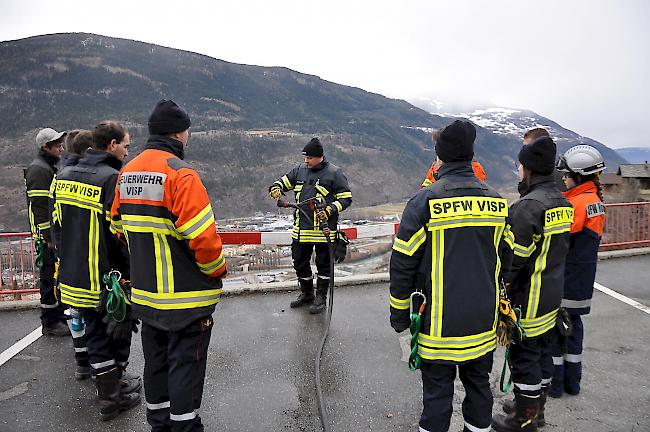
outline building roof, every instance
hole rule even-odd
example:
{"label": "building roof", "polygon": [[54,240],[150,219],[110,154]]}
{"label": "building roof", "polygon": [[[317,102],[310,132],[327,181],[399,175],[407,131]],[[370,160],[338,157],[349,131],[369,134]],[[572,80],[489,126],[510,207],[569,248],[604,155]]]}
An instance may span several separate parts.
{"label": "building roof", "polygon": [[623,184],[623,178],[619,175],[615,173],[607,173],[599,175],[599,178],[601,185],[618,185]]}
{"label": "building roof", "polygon": [[623,164],[619,166],[617,174],[624,178],[650,178],[650,164]]}

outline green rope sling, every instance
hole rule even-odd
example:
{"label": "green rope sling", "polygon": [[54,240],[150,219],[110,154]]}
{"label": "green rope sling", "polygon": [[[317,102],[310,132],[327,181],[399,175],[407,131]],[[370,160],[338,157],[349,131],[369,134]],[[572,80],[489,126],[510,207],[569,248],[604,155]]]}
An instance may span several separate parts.
{"label": "green rope sling", "polygon": [[116,322],[122,322],[126,317],[126,300],[124,291],[119,281],[121,279],[121,275],[119,271],[113,270],[103,275],[103,281],[106,286],[107,291],[105,301],[105,307],[107,315],[110,319]]}
{"label": "green rope sling", "polygon": [[[411,350],[408,363],[410,371],[415,371],[420,368],[422,364],[422,360],[418,352],[418,335],[419,335],[422,323],[422,313],[424,312],[426,305],[426,297],[421,291],[414,291],[410,297],[410,316]],[[422,298],[422,302],[417,312],[414,311],[413,304],[413,297],[418,295]]]}

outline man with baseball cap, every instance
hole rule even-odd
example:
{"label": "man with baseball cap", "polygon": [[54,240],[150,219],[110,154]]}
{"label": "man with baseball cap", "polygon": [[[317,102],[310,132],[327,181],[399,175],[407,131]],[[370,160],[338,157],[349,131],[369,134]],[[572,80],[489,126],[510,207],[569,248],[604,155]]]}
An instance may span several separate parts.
{"label": "man with baseball cap", "polygon": [[66,131],[58,132],[50,127],[39,130],[35,140],[38,153],[36,157],[24,171],[29,221],[31,233],[38,246],[37,251],[40,255],[40,265],[39,280],[42,334],[53,336],[63,336],[71,334],[68,328],[63,322],[60,306],[55,295],[55,283],[54,279],[55,263],[54,246],[50,232],[50,224],[48,195],[52,180],[57,170],[56,166],[63,152],[63,141],[67,133]]}

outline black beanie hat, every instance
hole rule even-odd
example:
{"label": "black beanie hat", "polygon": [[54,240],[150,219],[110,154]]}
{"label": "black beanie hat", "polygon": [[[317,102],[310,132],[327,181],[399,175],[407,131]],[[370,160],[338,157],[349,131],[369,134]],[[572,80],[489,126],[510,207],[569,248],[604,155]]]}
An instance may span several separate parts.
{"label": "black beanie hat", "polygon": [[317,157],[322,157],[324,154],[323,147],[318,138],[314,137],[309,142],[304,148],[302,152],[304,156]]}
{"label": "black beanie hat", "polygon": [[436,141],[435,146],[436,155],[444,162],[471,161],[474,155],[474,143],[476,136],[476,130],[472,123],[462,120],[457,120],[445,127]]}
{"label": "black beanie hat", "polygon": [[163,99],[157,103],[148,120],[148,127],[150,135],[164,135],[172,133],[181,132],[189,129],[191,122],[189,117],[186,112],[173,101]]}
{"label": "black beanie hat", "polygon": [[545,175],[553,173],[555,167],[556,153],[556,145],[550,137],[540,137],[531,143],[522,147],[518,155],[518,159],[523,166],[533,172]]}

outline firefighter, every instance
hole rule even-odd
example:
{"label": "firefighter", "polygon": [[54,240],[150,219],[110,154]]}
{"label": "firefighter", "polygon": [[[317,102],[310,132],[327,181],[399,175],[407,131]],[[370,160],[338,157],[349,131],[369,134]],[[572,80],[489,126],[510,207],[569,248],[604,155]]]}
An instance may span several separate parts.
{"label": "firefighter", "polygon": [[77,164],[67,166],[59,172],[53,193],[60,233],[60,240],[57,250],[60,259],[59,280],[62,302],[79,311],[86,325],[85,332],[89,360],[100,404],[100,418],[104,421],[111,420],[124,411],[137,406],[140,402],[139,390],[141,386],[140,378],[126,373],[131,344],[132,324],[127,306],[125,318],[119,322],[119,318],[112,319],[107,310],[105,297],[108,289],[103,283],[104,276],[111,270],[118,270],[126,280],[130,276],[126,247],[112,232],[109,217],[119,170],[128,153],[130,138],[125,126],[113,121],[103,121],[93,129],[93,146]]}
{"label": "firefighter", "polygon": [[558,340],[553,353],[554,374],[549,397],[559,397],[565,392],[572,395],[579,395],[582,370],[582,353],[584,330],[581,316],[590,312],[600,242],[605,222],[605,208],[598,176],[605,168],[605,161],[597,149],[587,145],[578,145],[568,150],[558,161],[558,170],[564,173],[564,180],[567,190],[564,194],[574,207],[574,219],[570,232],[570,248],[566,260],[563,306],[569,314],[572,324],[572,334],[566,338],[566,353]]}
{"label": "firefighter", "polygon": [[499,296],[500,249],[510,247],[512,240],[507,224],[508,204],[496,191],[476,178],[471,165],[476,134],[475,127],[468,121],[456,120],[441,131],[435,145],[440,167],[437,181],[414,196],[406,206],[393,247],[390,263],[390,324],[398,333],[410,327],[410,296],[415,291],[421,291],[426,297],[426,305],[418,338],[418,353],[422,361],[421,369],[423,384],[423,409],[418,430],[425,432],[443,432],[449,430],[455,379],[457,370],[467,393],[463,403],[464,431],[490,431],[493,400],[489,380],[496,344],[497,311]]}
{"label": "firefighter", "polygon": [[[303,149],[304,163],[299,165],[277,180],[269,188],[269,194],[272,199],[277,201],[283,192],[294,191],[296,202],[304,202],[314,198],[323,204],[321,209],[311,209],[308,204],[303,207],[312,217],[308,218],[298,210],[295,211],[292,235],[292,256],[294,268],[299,281],[300,293],[297,299],[290,303],[291,309],[310,304],[309,312],[313,314],[321,313],[325,309],[327,292],[331,276],[329,265],[330,256],[326,237],[321,228],[321,223],[325,223],[333,233],[336,232],[339,214],[352,204],[352,196],[346,176],[341,169],[328,161],[324,156],[323,146],[318,138],[312,138]],[[316,295],[314,295],[313,278],[310,262],[313,250],[315,250],[317,273]]]}
{"label": "firefighter", "polygon": [[[85,324],[83,320],[78,317],[78,311],[70,308],[70,316],[67,322],[72,336],[76,365],[76,369],[74,375],[76,380],[83,380],[91,377],[91,368],[89,362],[87,345],[85,339]],[[58,164],[58,172],[68,166],[72,166],[76,165],[82,156],[86,149],[92,146],[92,132],[88,130],[80,130],[76,129],[69,132],[66,137],[65,142],[66,153],[60,160]],[[55,203],[54,192],[56,188],[57,177],[55,173],[49,191],[49,209],[51,228],[51,237],[54,244],[54,249],[57,261],[59,260],[57,251],[60,246],[60,227]]]}
{"label": "firefighter", "polygon": [[521,309],[521,324],[526,334],[526,339],[513,345],[511,349],[511,369],[514,386],[514,402],[504,404],[504,410],[509,414],[494,416],[492,426],[497,432],[524,431],[536,431],[537,427],[545,424],[544,409],[553,371],[551,349],[558,312],[562,299],[564,280],[564,264],[569,245],[569,232],[573,216],[573,208],[556,187],[553,174],[555,168],[556,146],[551,137],[543,136],[522,146],[518,156],[520,180],[519,186],[520,198],[510,207],[510,221],[515,241],[513,252],[504,258],[504,278],[509,296],[514,306]]}
{"label": "firefighter", "polygon": [[133,314],[142,320],[142,340],[145,363],[144,379],[148,422],[154,431],[204,431],[198,411],[201,404],[205,375],[208,346],[213,325],[212,314],[220,297],[222,281],[227,271],[220,237],[216,230],[215,219],[207,192],[197,172],[183,159],[189,138],[190,118],[173,100],[160,100],[148,119],[149,137],[144,151],[125,166],[120,175],[111,214],[113,228],[124,234],[129,244],[131,264]]}
{"label": "firefighter", "polygon": [[30,229],[33,237],[37,244],[42,262],[39,273],[40,304],[41,312],[42,334],[52,336],[65,336],[70,334],[68,327],[62,322],[62,310],[56,297],[54,276],[55,264],[54,246],[51,236],[51,230],[48,199],[50,185],[57,170],[56,166],[61,157],[63,149],[62,144],[67,132],[59,132],[50,128],[46,128],[39,131],[36,137],[36,144],[38,148],[37,156],[24,171]]}

